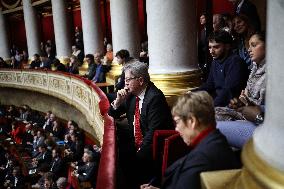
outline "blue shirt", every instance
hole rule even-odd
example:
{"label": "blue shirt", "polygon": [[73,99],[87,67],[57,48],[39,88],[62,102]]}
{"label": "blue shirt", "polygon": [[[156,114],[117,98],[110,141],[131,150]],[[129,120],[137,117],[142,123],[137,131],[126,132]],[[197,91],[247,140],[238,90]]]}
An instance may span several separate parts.
{"label": "blue shirt", "polygon": [[96,71],[94,78],[91,80],[94,81],[96,83],[104,82],[102,80],[102,77],[99,75],[101,75],[103,71],[102,68],[102,64],[99,64],[98,66],[97,64]]}
{"label": "blue shirt", "polygon": [[238,45],[238,50],[240,58],[246,63],[249,68],[252,66],[252,61],[249,55],[249,53],[245,46],[244,40],[242,39],[241,39]]}

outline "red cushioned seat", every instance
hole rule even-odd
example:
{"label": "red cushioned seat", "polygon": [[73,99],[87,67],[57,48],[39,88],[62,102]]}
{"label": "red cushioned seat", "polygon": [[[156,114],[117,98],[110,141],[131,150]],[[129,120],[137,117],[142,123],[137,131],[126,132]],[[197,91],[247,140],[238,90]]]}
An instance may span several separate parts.
{"label": "red cushioned seat", "polygon": [[182,157],[188,153],[189,153],[190,149],[184,142],[182,138],[181,138],[179,134],[175,134],[171,136],[170,136],[165,139],[163,156],[162,167],[162,176],[164,175],[165,171],[167,168],[168,167],[177,160]]}

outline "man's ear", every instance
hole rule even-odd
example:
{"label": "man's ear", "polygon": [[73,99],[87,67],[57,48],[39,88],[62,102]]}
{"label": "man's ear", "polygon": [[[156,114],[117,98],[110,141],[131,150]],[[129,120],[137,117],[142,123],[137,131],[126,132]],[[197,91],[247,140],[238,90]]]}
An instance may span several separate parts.
{"label": "man's ear", "polygon": [[141,77],[139,77],[138,80],[141,86],[142,85],[144,84],[144,79]]}

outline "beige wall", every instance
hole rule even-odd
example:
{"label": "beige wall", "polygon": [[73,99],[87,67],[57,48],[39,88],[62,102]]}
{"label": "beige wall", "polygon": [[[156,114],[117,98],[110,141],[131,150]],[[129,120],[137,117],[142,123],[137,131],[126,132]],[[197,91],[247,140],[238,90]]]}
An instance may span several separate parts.
{"label": "beige wall", "polygon": [[40,93],[30,91],[11,88],[1,88],[0,86],[0,103],[4,105],[8,105],[12,104],[16,106],[20,106],[24,104],[30,105],[29,106],[33,109],[41,112],[45,112],[49,110],[50,110],[58,117],[62,119],[67,120],[71,119],[78,123],[81,128],[82,128],[89,133],[95,138],[97,143],[99,144],[95,133],[94,130],[86,120],[85,115],[84,115],[73,106],[70,105],[63,101],[53,97]]}

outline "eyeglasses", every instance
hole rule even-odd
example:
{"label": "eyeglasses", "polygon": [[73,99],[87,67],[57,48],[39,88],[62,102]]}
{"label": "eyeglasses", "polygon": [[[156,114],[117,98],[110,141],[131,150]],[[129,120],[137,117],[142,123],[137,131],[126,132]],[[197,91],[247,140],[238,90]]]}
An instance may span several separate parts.
{"label": "eyeglasses", "polygon": [[137,79],[139,77],[134,77],[130,78],[125,78],[125,82],[127,82],[127,83],[134,79]]}

